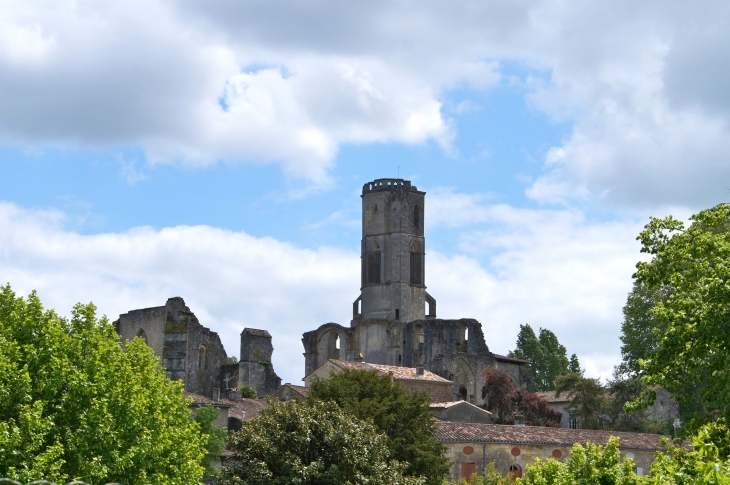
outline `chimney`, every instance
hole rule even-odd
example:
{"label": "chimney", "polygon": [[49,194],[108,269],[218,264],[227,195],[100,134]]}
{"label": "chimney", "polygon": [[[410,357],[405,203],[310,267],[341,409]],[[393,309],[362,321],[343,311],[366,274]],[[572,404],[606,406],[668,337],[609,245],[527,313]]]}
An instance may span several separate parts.
{"label": "chimney", "polygon": [[524,416],[519,414],[515,414],[514,417],[514,425],[518,427],[525,427],[525,421]]}
{"label": "chimney", "polygon": [[213,388],[213,392],[212,397],[213,401],[219,401],[220,399],[220,389],[218,388]]}
{"label": "chimney", "polygon": [[416,375],[422,376],[424,373],[425,369],[423,365],[420,364],[416,366]]}

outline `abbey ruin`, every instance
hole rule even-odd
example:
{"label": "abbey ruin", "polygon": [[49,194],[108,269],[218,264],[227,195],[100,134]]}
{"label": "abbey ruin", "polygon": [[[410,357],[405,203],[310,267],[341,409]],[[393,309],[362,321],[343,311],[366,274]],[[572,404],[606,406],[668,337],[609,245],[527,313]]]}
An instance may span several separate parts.
{"label": "abbey ruin", "polygon": [[487,346],[481,324],[473,319],[439,319],[436,314],[436,300],[426,290],[424,219],[425,193],[404,179],[379,179],[363,185],[362,196],[361,287],[359,297],[353,302],[353,315],[349,328],[336,323],[327,323],[314,330],[304,333],[305,379],[329,360],[356,361],[401,367],[422,367],[452,382],[451,398],[481,405],[484,401],[482,394],[485,378],[481,371],[489,365],[509,372],[519,386],[535,390],[527,373],[526,362],[492,353]]}

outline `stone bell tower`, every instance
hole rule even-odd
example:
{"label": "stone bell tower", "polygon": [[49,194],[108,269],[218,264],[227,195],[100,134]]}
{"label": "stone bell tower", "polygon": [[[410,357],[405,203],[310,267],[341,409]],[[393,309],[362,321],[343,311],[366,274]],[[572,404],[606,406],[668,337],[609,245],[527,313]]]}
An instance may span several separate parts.
{"label": "stone bell tower", "polygon": [[363,185],[362,197],[361,290],[361,296],[355,301],[353,311],[353,325],[368,321],[378,321],[407,322],[426,318],[425,303],[429,303],[428,317],[435,317],[435,300],[426,294],[425,273],[424,203],[426,193],[420,191],[408,181],[401,179],[379,179]]}

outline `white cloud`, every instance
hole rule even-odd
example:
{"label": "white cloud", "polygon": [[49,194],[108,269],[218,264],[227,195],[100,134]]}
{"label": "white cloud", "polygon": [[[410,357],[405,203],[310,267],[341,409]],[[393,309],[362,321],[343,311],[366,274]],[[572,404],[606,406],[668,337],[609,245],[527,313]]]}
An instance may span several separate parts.
{"label": "white cloud", "polygon": [[[29,210],[10,203],[0,203],[0,282],[10,282],[23,295],[36,288],[45,304],[67,314],[74,303],[92,301],[112,319],[132,309],[163,305],[168,297],[181,296],[203,324],[218,332],[230,355],[238,354],[239,333],[245,326],[270,330],[274,338],[274,365],[284,382],[298,382],[304,370],[300,334],[331,320],[348,326],[352,302],[359,293],[359,254],[325,247],[311,250],[266,238],[204,226],[182,226],[160,229],[141,227],[121,233],[81,235],[64,228],[68,218],[60,211]],[[607,375],[620,358],[618,337],[622,305],[631,285],[630,276],[639,253],[634,239],[639,227],[635,223],[589,222],[577,211],[520,210],[508,206],[477,205],[487,212],[482,228],[471,225],[462,235],[462,254],[446,255],[433,250],[427,253],[427,285],[439,302],[439,316],[445,318],[473,317],[482,322],[489,349],[502,354],[513,348],[520,323],[552,329],[571,352],[577,352],[592,375]]]}
{"label": "white cloud", "polygon": [[450,154],[458,125],[444,115],[442,94],[453,88],[488,89],[501,81],[503,61],[515,61],[548,77],[528,76],[525,86],[533,107],[575,125],[572,133],[549,153],[545,174],[528,191],[528,196],[550,204],[592,199],[614,206],[645,207],[660,204],[711,205],[723,197],[730,172],[729,99],[726,87],[730,78],[730,31],[727,27],[730,9],[726,2],[704,2],[701,8],[680,1],[586,3],[581,1],[509,0],[442,2],[377,2],[347,6],[328,0],[297,5],[279,1],[256,2],[136,0],[120,3],[87,1],[10,0],[0,6],[0,136],[7,143],[73,143],[88,146],[129,144],[142,146],[151,162],[209,164],[219,160],[282,164],[286,173],[325,187],[341,144],[385,142],[420,143],[433,138]]}

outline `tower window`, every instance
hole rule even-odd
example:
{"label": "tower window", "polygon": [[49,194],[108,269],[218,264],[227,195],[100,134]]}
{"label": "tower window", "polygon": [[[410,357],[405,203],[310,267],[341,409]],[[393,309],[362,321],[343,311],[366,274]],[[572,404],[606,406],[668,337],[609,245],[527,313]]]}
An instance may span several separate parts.
{"label": "tower window", "polygon": [[207,348],[205,345],[201,345],[199,348],[198,365],[198,369],[203,370],[207,369]]}
{"label": "tower window", "polygon": [[367,255],[367,283],[372,284],[380,284],[381,262],[381,254],[379,246],[376,242],[370,248]]}
{"label": "tower window", "polygon": [[410,284],[423,285],[423,252],[418,244],[415,242],[411,245],[410,258]]}
{"label": "tower window", "polygon": [[399,309],[395,309],[395,320],[399,320]]}

